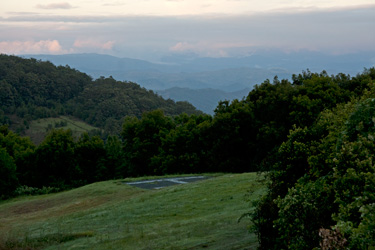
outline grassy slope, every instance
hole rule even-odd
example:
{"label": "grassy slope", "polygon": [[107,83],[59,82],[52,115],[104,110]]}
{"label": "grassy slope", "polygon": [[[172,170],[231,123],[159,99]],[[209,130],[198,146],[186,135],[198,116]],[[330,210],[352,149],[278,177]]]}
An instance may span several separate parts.
{"label": "grassy slope", "polygon": [[242,214],[249,211],[249,204],[245,198],[254,199],[264,192],[264,183],[257,181],[260,177],[253,173],[225,175],[198,182],[170,187],[158,190],[143,190],[123,184],[119,180],[96,183],[73,190],[55,194],[30,197],[23,197],[0,203],[0,248],[6,244],[21,247],[47,247],[47,249],[197,249],[254,249],[257,244],[256,236],[248,233],[247,228],[249,221],[245,219],[238,224],[237,220]]}
{"label": "grassy slope", "polygon": [[30,123],[29,129],[25,131],[25,136],[29,136],[34,143],[39,144],[44,138],[48,132],[48,126],[54,128],[55,124],[59,124],[61,121],[66,122],[66,126],[61,127],[57,127],[57,129],[63,128],[64,129],[71,129],[75,137],[79,137],[82,133],[87,132],[91,130],[98,129],[98,128],[92,126],[84,122],[77,119],[65,116],[61,116],[56,118],[47,118],[35,120]]}

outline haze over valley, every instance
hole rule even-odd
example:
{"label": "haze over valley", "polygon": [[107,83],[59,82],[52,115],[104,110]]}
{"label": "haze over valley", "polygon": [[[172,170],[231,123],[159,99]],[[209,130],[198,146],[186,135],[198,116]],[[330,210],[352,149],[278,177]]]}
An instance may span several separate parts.
{"label": "haze over valley", "polygon": [[345,73],[353,76],[363,71],[364,67],[369,68],[375,65],[375,52],[346,54],[342,55],[332,55],[309,51],[304,51],[289,53],[278,51],[261,51],[250,56],[242,57],[227,57],[221,58],[203,57],[193,54],[164,56],[159,62],[151,62],[144,60],[117,57],[108,55],[94,54],[38,55],[23,55],[27,58],[34,58],[51,62],[57,65],[68,65],[90,75],[94,78],[104,77],[112,77],[118,80],[136,82],[146,89],[153,90],[165,98],[170,98],[176,101],[187,101],[206,113],[212,114],[219,101],[226,100],[241,99],[246,96],[255,84],[260,84],[267,79],[272,80],[276,75],[280,79],[290,79],[293,74],[298,74],[308,69],[315,73],[325,70],[330,74]]}

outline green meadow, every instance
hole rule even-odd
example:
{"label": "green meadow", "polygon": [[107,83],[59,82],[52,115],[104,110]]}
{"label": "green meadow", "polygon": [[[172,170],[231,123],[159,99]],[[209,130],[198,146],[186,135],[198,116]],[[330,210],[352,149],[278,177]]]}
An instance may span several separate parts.
{"label": "green meadow", "polygon": [[66,116],[62,116],[54,118],[44,118],[35,120],[30,122],[29,127],[25,132],[25,136],[29,136],[32,140],[34,142],[38,144],[42,141],[48,132],[53,129],[60,129],[58,128],[70,129],[72,132],[74,137],[79,137],[83,133],[88,132],[92,130],[96,130],[99,129],[75,118],[70,117]]}
{"label": "green meadow", "polygon": [[[0,249],[255,249],[257,245],[257,236],[248,232],[250,221],[246,218],[238,221],[241,215],[251,210],[250,200],[257,198],[266,191],[262,176],[255,173],[217,175],[212,178],[192,183],[173,186],[157,190],[146,190],[124,184],[124,180],[115,180],[95,183],[72,190],[59,193],[36,196],[25,196],[6,201],[0,202]],[[136,179],[132,178],[131,181],[144,179]]]}

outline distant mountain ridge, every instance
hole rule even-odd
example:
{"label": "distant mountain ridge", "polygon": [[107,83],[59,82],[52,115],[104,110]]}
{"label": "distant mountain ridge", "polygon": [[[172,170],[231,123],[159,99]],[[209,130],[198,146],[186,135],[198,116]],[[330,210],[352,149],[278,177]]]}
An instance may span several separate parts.
{"label": "distant mountain ridge", "polygon": [[[365,67],[369,68],[375,66],[375,51],[341,55],[332,55],[310,51],[302,51],[285,53],[278,51],[264,51],[241,57],[203,58],[192,55],[172,55],[161,58],[160,62],[150,62],[143,60],[127,58],[121,58],[109,55],[95,54],[38,55],[23,55],[27,58],[34,58],[45,61],[49,61],[57,65],[66,65],[88,74],[94,78],[105,77],[112,77],[118,80],[135,82],[147,89],[156,91],[163,96],[168,97],[176,101],[187,100],[206,113],[212,113],[215,107],[213,104],[225,99],[241,98],[244,93],[252,89],[255,84],[260,84],[266,79],[272,79],[277,75],[279,79],[290,79],[292,74],[299,74],[303,70],[309,69],[313,72],[320,72],[325,70],[330,74],[343,73],[353,75],[362,72]],[[235,91],[240,91],[241,95],[232,95]]]}
{"label": "distant mountain ridge", "polygon": [[198,89],[200,90],[185,88],[175,87],[169,89],[156,91],[164,98],[167,99],[172,99],[176,101],[186,101],[190,103],[194,103],[195,107],[200,110],[204,111],[205,113],[213,115],[215,109],[218,105],[219,101],[238,99],[240,100],[248,95],[250,89],[245,89],[234,92],[226,92],[221,90],[215,89]]}
{"label": "distant mountain ridge", "polygon": [[180,63],[171,61],[159,63],[153,63],[142,60],[127,58],[120,58],[108,55],[94,54],[67,54],[65,55],[25,55],[26,58],[33,58],[45,61],[49,61],[57,65],[66,65],[88,74],[94,78],[98,78],[102,76],[107,77],[111,76],[119,80],[136,82],[147,89],[160,90],[176,87],[196,89],[210,88],[215,89],[220,89],[226,91],[231,92],[247,88],[252,88],[254,84],[261,83],[264,79],[271,78],[278,74],[280,78],[289,76],[291,73],[283,69],[269,69],[249,67],[239,61],[236,65],[230,60],[197,58],[191,61],[184,61]]}
{"label": "distant mountain ridge", "polygon": [[[192,55],[172,55],[163,57],[159,62],[151,62],[144,60],[128,58],[122,58],[108,55],[91,53],[83,54],[43,55],[23,55],[27,58],[33,57],[37,59],[48,60],[55,64],[64,66],[67,64],[72,67],[89,74],[96,73],[93,77],[99,77],[101,72],[108,76],[107,73],[132,72],[154,72],[172,74],[180,74],[204,72],[216,72],[221,70],[234,69],[258,69],[268,73],[267,78],[273,78],[275,73],[281,73],[297,74],[308,68],[314,72],[320,72],[324,69],[331,74],[344,73],[354,75],[361,73],[364,67],[369,68],[375,66],[375,51],[359,52],[350,54],[334,55],[311,51],[284,52],[278,51],[261,51],[242,57],[228,57],[216,58],[200,57]],[[241,85],[252,84],[258,84],[266,78],[257,78],[257,82],[241,83]],[[213,88],[216,88],[215,83],[211,83]],[[285,78],[291,75],[285,74]],[[132,80],[130,79],[118,79],[121,80]]]}

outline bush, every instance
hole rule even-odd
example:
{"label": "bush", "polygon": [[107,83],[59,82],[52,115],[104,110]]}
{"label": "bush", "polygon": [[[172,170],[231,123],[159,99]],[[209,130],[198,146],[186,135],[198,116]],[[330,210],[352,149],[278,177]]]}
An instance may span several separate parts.
{"label": "bush", "polygon": [[25,186],[19,186],[14,192],[14,193],[16,196],[29,195],[39,195],[44,194],[55,193],[60,191],[60,189],[55,187],[44,187],[40,188]]}
{"label": "bush", "polygon": [[13,192],[16,188],[18,184],[18,180],[16,174],[16,166],[13,160],[13,159],[7,152],[4,148],[0,148],[0,199],[3,199],[7,198],[12,195]]}

